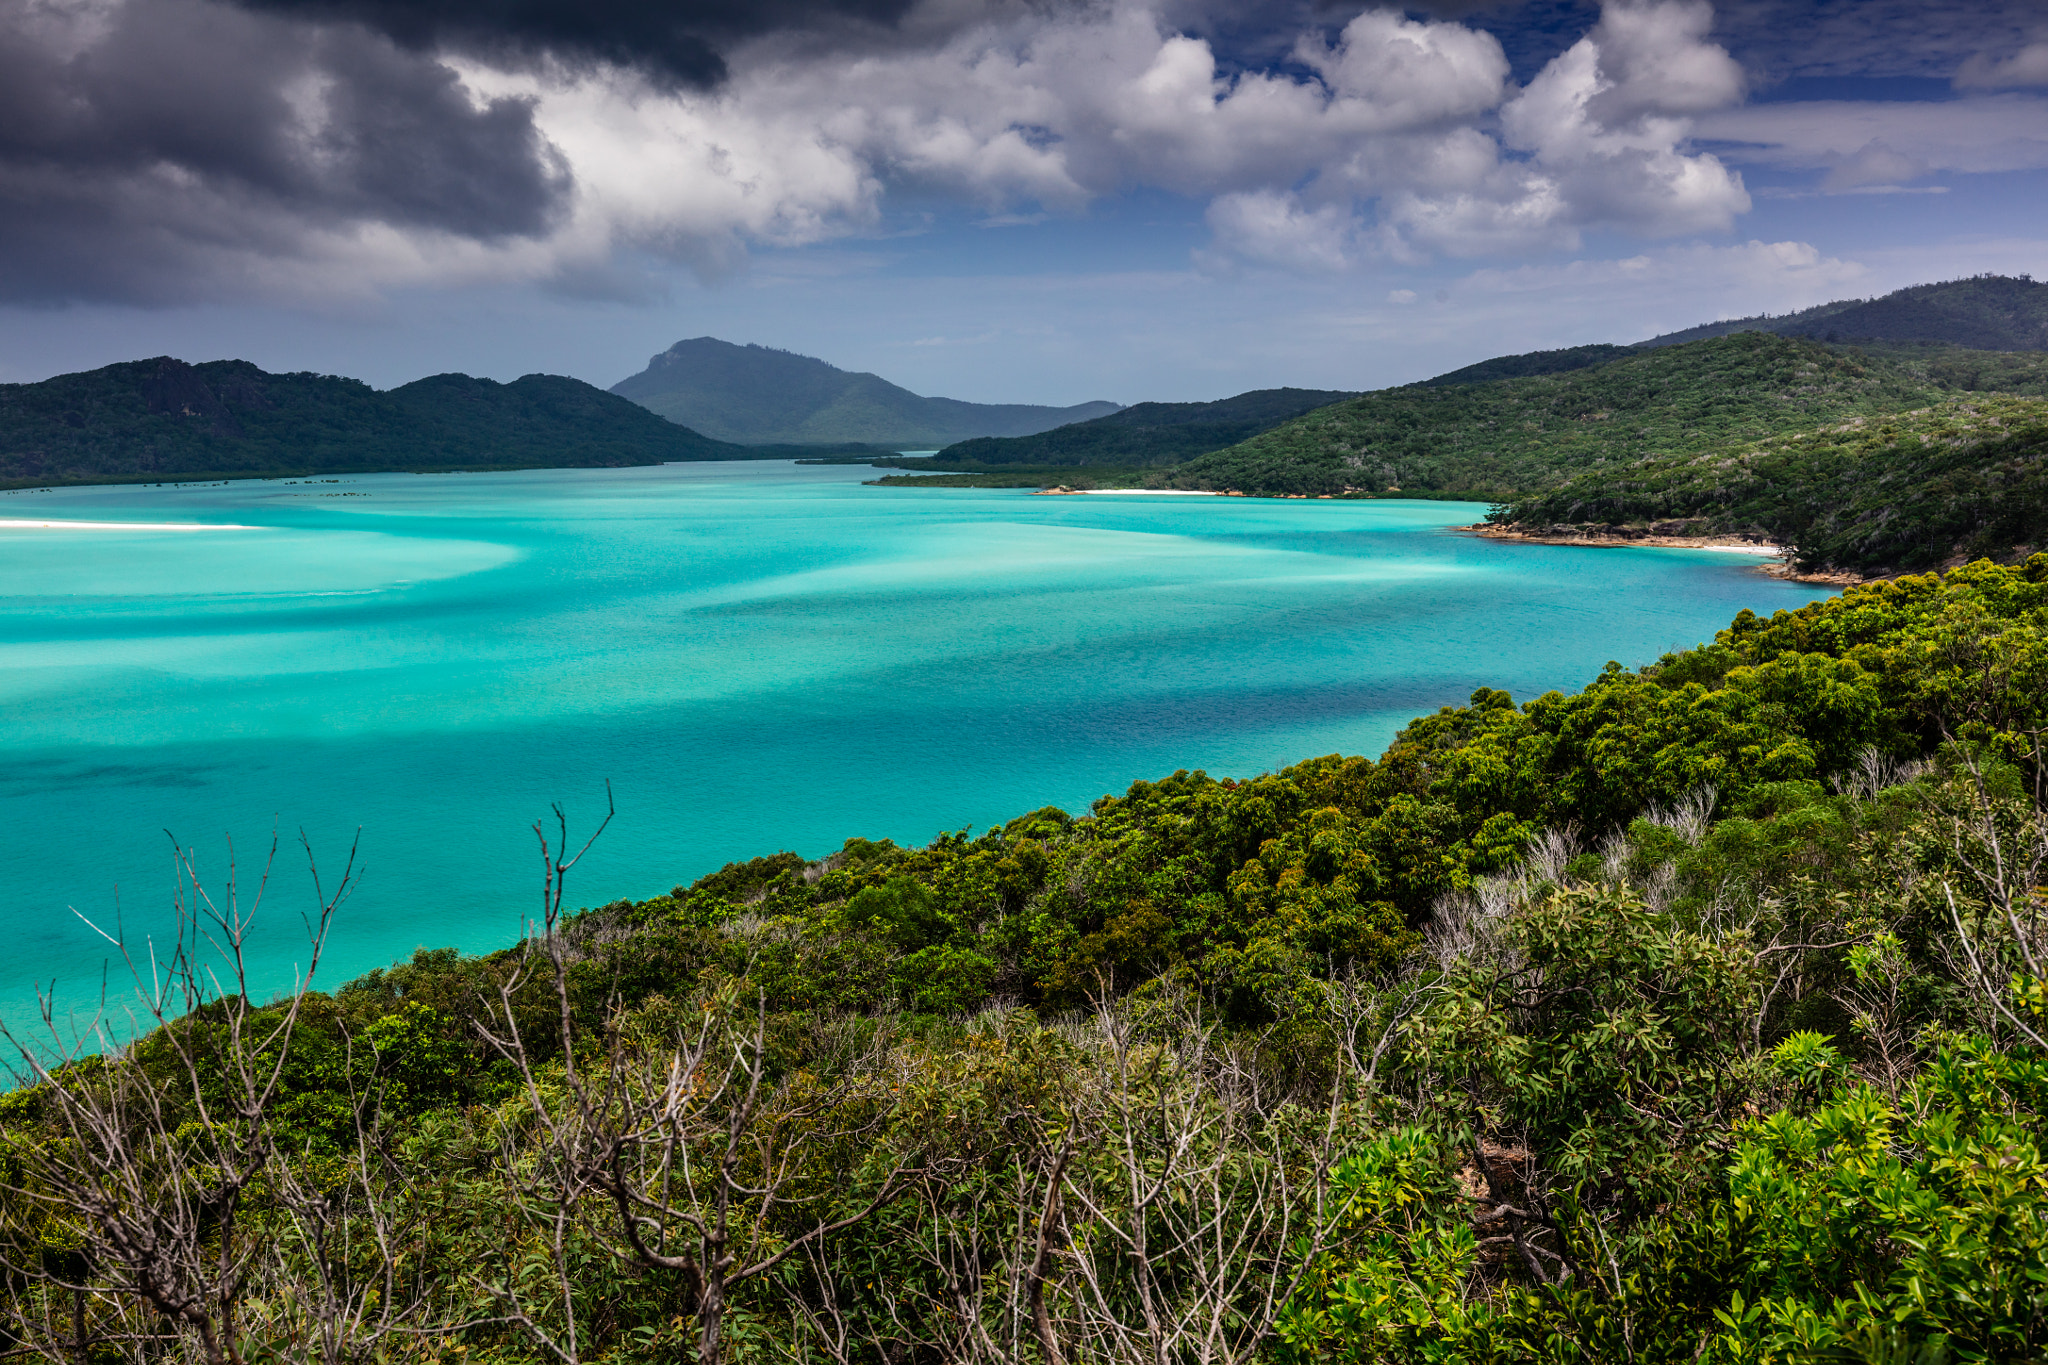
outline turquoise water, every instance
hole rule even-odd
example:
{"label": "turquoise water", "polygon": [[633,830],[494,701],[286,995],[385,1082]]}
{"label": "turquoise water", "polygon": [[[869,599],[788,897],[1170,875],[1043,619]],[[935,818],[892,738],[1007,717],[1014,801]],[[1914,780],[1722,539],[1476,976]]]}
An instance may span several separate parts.
{"label": "turquoise water", "polygon": [[[331,875],[359,825],[368,875],[342,915],[324,979],[330,984],[426,945],[484,949],[510,941],[539,896],[531,822],[557,799],[587,829],[612,781],[620,814],[571,884],[572,903],[654,894],[733,859],[787,848],[818,857],[852,834],[917,842],[1054,802],[1068,808],[1183,766],[1245,776],[1324,752],[1377,753],[1406,718],[1492,684],[1525,696],[1582,683],[1610,657],[1634,665],[1707,638],[1739,610],[1798,606],[1825,591],[1765,579],[1746,556],[1652,549],[1594,551],[1489,543],[1444,531],[1484,512],[1475,504],[1034,496],[1008,491],[863,488],[867,469],[751,464],[105,489],[0,496],[0,518],[232,523],[254,528],[198,532],[0,531],[0,822],[13,846],[0,1015],[19,1020],[38,980],[73,1002],[97,991],[106,945],[72,912],[161,935],[173,882],[168,831],[217,875],[231,835],[246,867],[273,829],[307,833]],[[304,871],[287,855],[266,909],[259,961],[277,979],[303,952]]]}

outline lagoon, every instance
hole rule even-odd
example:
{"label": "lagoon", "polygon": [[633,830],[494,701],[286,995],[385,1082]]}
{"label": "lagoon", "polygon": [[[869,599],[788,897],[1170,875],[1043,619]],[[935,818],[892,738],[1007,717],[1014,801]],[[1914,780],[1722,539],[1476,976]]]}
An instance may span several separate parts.
{"label": "lagoon", "polygon": [[173,838],[218,877],[232,841],[245,875],[278,829],[286,842],[257,941],[259,970],[280,987],[305,948],[297,914],[312,902],[294,840],[303,828],[331,877],[360,827],[365,881],[343,910],[321,978],[327,986],[426,946],[484,950],[515,940],[540,891],[532,824],[557,799],[586,831],[615,790],[619,817],[570,883],[572,904],[652,895],[734,859],[788,849],[819,857],[853,835],[917,842],[1054,803],[1076,811],[1099,795],[1185,767],[1244,777],[1322,752],[1378,753],[1406,719],[1490,685],[1526,697],[1582,684],[1611,658],[1633,666],[1707,639],[1739,610],[1794,608],[1829,591],[1764,578],[1749,557],[1662,548],[1594,550],[1485,542],[1449,531],[1484,514],[1477,504],[1032,496],[1018,491],[867,488],[871,469],[754,463],[54,490],[0,495],[0,521],[116,523],[139,529],[0,529],[0,814],[12,848],[0,1019],[23,1021],[39,981],[75,1010],[98,992],[108,948],[85,920],[161,937],[169,927]]}

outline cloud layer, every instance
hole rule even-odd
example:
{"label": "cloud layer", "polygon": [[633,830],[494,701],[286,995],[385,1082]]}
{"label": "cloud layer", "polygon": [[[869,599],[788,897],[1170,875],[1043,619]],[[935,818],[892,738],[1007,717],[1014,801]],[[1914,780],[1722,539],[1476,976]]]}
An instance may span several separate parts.
{"label": "cloud layer", "polygon": [[1822,187],[1832,190],[1901,184],[1940,172],[1983,174],[2048,168],[2048,98],[2016,92],[1933,102],[1890,101],[1886,102],[1812,101],[1728,109],[1700,119],[1695,130],[1700,137],[1727,144],[1726,154],[1748,163],[1785,169],[1825,171]]}
{"label": "cloud layer", "polygon": [[[1739,173],[1692,141],[1703,127],[1791,164],[1815,154],[1743,130],[1745,73],[1716,39],[1707,0],[1609,0],[1591,27],[1519,85],[1485,15],[1420,20],[1373,8],[1327,28],[1290,9],[1281,28],[1221,53],[1213,14],[1131,0],[689,0],[675,5],[555,0],[0,0],[0,299],[35,301],[333,296],[422,281],[541,280],[581,289],[620,289],[615,263],[648,252],[717,276],[758,245],[800,245],[875,229],[893,190],[948,197],[999,219],[1078,211],[1100,197],[1146,187],[1206,201],[1215,269],[1246,261],[1317,273],[1377,260],[1518,255],[1573,247],[1590,228],[1663,238],[1728,229],[1751,204]],[[1847,186],[1946,163],[1888,130],[1829,152],[1821,167]],[[1269,58],[1246,68],[1234,58],[1256,48]]]}

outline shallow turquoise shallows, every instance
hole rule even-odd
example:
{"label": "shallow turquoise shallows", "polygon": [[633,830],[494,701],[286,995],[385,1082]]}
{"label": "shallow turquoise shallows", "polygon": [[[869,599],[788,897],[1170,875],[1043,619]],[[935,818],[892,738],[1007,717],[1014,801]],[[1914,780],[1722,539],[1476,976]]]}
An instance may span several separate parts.
{"label": "shallow turquoise shallows", "polygon": [[512,941],[540,899],[532,821],[558,799],[587,831],[613,783],[619,818],[570,882],[572,904],[654,894],[733,859],[788,849],[818,857],[852,834],[916,842],[1053,803],[1069,808],[1182,767],[1245,776],[1329,751],[1377,754],[1405,719],[1492,684],[1524,698],[1707,639],[1739,610],[1797,607],[1821,592],[1764,578],[1746,556],[1698,551],[1564,549],[1489,543],[1446,530],[1483,514],[1474,504],[1088,496],[862,487],[871,470],[753,463],[24,493],[0,496],[0,519],[239,524],[205,531],[0,530],[0,822],[11,852],[0,1014],[19,1023],[40,981],[71,1007],[97,994],[108,947],[71,909],[111,930],[117,901],[131,938],[168,930],[172,835],[218,877],[232,836],[246,879],[276,825],[286,838],[257,950],[266,983],[280,984],[305,947],[297,915],[312,899],[293,841],[303,827],[332,878],[358,825],[367,877],[342,913],[322,978],[329,986],[426,945],[484,949]]}

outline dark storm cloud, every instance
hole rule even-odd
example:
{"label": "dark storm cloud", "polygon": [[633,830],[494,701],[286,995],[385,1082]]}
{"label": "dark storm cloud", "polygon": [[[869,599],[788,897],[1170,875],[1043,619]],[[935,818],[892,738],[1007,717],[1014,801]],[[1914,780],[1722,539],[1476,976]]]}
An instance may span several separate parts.
{"label": "dark storm cloud", "polygon": [[17,302],[85,298],[165,302],[235,289],[249,258],[289,258],[320,236],[380,223],[486,239],[536,234],[547,228],[568,188],[567,173],[535,128],[530,105],[518,99],[473,102],[448,67],[359,30],[284,23],[193,0],[133,0],[95,15],[16,6],[0,8],[0,296]]}
{"label": "dark storm cloud", "polygon": [[1950,4],[1921,0],[1717,0],[1717,29],[1728,35],[1730,50],[1765,82],[1802,78],[1892,79],[1914,77],[1947,80],[1973,55],[2012,50],[2048,20],[2039,0],[1951,0]]}
{"label": "dark storm cloud", "polygon": [[910,10],[913,0],[238,0],[252,11],[359,24],[411,50],[465,50],[488,56],[546,57],[571,63],[599,62],[638,69],[662,80],[700,87],[717,84],[727,73],[721,50],[736,41],[777,31],[809,31],[846,25],[892,26]]}
{"label": "dark storm cloud", "polygon": [[[1798,78],[1883,79],[1914,77],[1948,80],[1972,55],[2006,55],[2048,27],[2048,7],[2038,0],[1714,0],[1714,36],[1763,84]],[[1483,27],[1500,38],[1520,79],[1572,44],[1598,19],[1600,0],[1409,0],[1408,10]]]}

